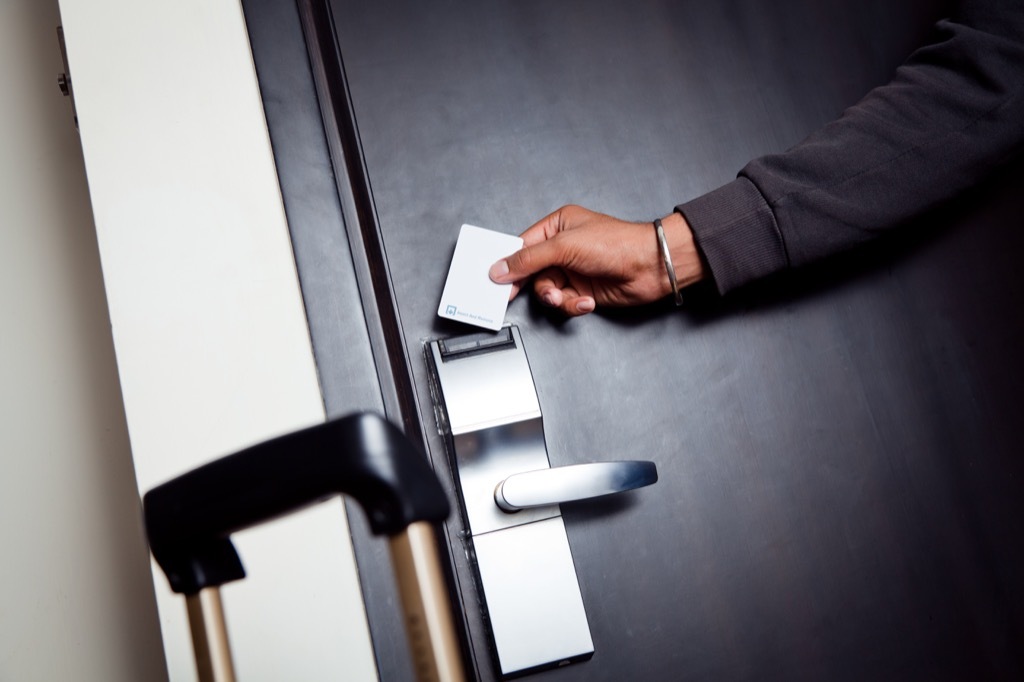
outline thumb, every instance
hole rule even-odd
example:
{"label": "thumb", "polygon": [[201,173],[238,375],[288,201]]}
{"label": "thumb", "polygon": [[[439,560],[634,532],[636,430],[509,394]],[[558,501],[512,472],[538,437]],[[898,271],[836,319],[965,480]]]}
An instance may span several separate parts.
{"label": "thumb", "polygon": [[555,239],[550,239],[534,245],[525,247],[505,258],[494,263],[489,270],[489,276],[495,283],[507,283],[520,281],[549,267],[562,264],[562,250]]}

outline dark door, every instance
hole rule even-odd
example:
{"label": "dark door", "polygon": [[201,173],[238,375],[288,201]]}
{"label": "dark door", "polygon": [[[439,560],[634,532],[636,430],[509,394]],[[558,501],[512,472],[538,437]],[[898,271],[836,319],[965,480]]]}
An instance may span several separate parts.
{"label": "dark door", "polygon": [[[562,507],[595,645],[594,659],[539,676],[557,680],[794,679],[1019,679],[1023,676],[1024,452],[1019,426],[1024,377],[1021,275],[1024,173],[1019,162],[955,204],[866,249],[724,298],[698,291],[684,310],[660,306],[564,321],[524,296],[509,307],[508,320],[519,324],[538,390],[552,465],[631,457],[657,461],[659,484],[616,498]],[[563,203],[577,203],[624,218],[648,220],[732,179],[748,159],[791,146],[882,82],[928,33],[943,7],[928,3],[785,0],[778,2],[354,2],[252,2],[246,8],[329,412],[350,407],[369,371],[377,384],[355,403],[376,406],[423,438],[437,472],[455,492],[427,381],[422,342],[469,331],[434,314],[460,224],[464,222],[515,234]],[[495,672],[457,517],[444,529],[474,675],[493,680]],[[405,678],[401,633],[381,610],[388,587],[371,569],[380,557],[356,540],[382,678]]]}

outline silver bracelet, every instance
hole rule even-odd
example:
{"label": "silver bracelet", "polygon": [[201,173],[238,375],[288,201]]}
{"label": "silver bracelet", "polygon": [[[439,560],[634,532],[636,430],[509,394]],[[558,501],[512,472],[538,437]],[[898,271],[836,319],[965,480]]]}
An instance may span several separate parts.
{"label": "silver bracelet", "polygon": [[674,268],[668,246],[661,219],[655,219],[653,223],[656,231],[657,237],[665,266],[671,286],[676,306],[683,306],[683,298],[679,289]]}

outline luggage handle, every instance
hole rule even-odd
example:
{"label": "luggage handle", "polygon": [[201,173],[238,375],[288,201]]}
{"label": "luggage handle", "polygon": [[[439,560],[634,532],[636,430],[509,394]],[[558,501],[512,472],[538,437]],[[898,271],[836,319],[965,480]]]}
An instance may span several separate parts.
{"label": "luggage handle", "polygon": [[173,591],[186,595],[197,661],[202,680],[234,680],[219,596],[219,585],[245,577],[245,572],[229,535],[340,493],[353,497],[365,511],[372,533],[389,536],[417,677],[421,680],[460,680],[464,676],[432,525],[448,516],[449,505],[441,485],[426,460],[396,428],[377,415],[363,412],[266,441],[202,466],[153,489],[143,497],[145,525],[153,555],[167,577]]}

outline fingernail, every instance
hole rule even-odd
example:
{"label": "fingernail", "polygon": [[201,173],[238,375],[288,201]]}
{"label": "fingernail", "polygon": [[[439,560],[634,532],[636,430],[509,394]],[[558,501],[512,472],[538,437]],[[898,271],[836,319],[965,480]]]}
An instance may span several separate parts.
{"label": "fingernail", "polygon": [[595,308],[595,301],[591,298],[583,298],[578,302],[576,307],[578,312],[583,313],[587,313],[592,312]]}
{"label": "fingernail", "polygon": [[550,287],[539,293],[541,300],[546,304],[552,307],[558,307],[562,304],[563,300],[562,292],[558,289],[553,287]]}
{"label": "fingernail", "polygon": [[509,271],[507,260],[499,260],[490,267],[489,274],[490,278],[496,282],[501,283],[504,278],[508,275]]}

